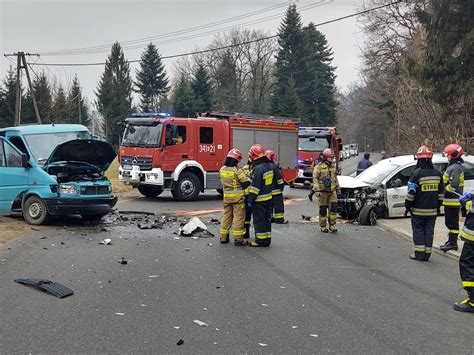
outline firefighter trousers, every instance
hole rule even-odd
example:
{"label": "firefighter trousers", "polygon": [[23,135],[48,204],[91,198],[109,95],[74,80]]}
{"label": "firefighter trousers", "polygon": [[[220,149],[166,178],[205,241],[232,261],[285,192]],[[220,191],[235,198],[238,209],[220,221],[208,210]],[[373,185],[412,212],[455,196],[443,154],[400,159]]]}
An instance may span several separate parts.
{"label": "firefighter trousers", "polygon": [[457,245],[457,241],[459,233],[459,217],[460,207],[452,207],[446,206],[444,207],[445,213],[445,224],[448,229],[448,234],[449,242],[452,244]]}
{"label": "firefighter trousers", "polygon": [[271,233],[271,223],[272,205],[272,201],[271,200],[267,201],[261,202],[256,202],[253,207],[253,223],[255,231],[255,242],[261,246],[270,246],[272,234]]}
{"label": "firefighter trousers", "polygon": [[245,203],[243,199],[236,203],[224,203],[223,214],[220,227],[220,237],[222,241],[228,240],[229,236],[229,231],[232,225],[232,233],[235,241],[242,241],[245,233],[245,229],[244,225],[245,219]]}
{"label": "firefighter trousers", "polygon": [[428,261],[430,257],[432,252],[432,248],[436,218],[437,217],[421,217],[411,216],[411,222],[413,234],[414,250],[415,256],[417,260]]}
{"label": "firefighter trousers", "polygon": [[320,192],[320,196],[318,197],[319,209],[319,224],[321,228],[325,228],[327,226],[328,214],[328,208],[329,210],[329,225],[333,227],[336,223],[337,215],[337,196],[335,191],[331,192]]}
{"label": "firefighter trousers", "polygon": [[245,211],[245,223],[244,221],[245,231],[244,238],[250,238],[250,228],[251,224],[252,214],[253,209],[247,206],[247,202],[246,204]]}
{"label": "firefighter trousers", "polygon": [[272,195],[273,211],[274,218],[276,223],[280,223],[284,221],[284,200],[283,195],[281,192],[280,194]]}
{"label": "firefighter trousers", "polygon": [[464,242],[464,244],[460,258],[459,262],[460,274],[463,287],[467,291],[470,301],[474,303],[474,243]]}

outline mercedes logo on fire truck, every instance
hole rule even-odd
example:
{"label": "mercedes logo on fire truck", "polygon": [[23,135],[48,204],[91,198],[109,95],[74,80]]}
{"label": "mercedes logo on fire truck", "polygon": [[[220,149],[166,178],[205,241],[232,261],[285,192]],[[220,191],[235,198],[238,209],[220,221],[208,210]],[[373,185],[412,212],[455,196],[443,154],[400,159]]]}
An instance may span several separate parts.
{"label": "mercedes logo on fire truck", "polygon": [[137,165],[138,163],[138,158],[137,157],[133,157],[132,159],[132,163],[133,165]]}

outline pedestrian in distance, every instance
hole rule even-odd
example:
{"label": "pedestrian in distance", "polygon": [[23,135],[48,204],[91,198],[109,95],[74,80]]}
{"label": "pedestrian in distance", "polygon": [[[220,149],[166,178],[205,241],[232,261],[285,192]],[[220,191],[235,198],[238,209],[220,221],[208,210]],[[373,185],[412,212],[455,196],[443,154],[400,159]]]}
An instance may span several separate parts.
{"label": "pedestrian in distance", "polygon": [[468,297],[462,301],[454,304],[454,309],[458,311],[474,313],[474,203],[473,199],[474,197],[472,192],[461,195],[459,201],[465,209],[467,213],[466,220],[461,234],[461,238],[464,242],[464,244],[459,261],[460,274],[463,288],[467,291]]}
{"label": "pedestrian in distance", "polygon": [[408,185],[408,192],[406,196],[405,205],[406,210],[411,216],[411,222],[413,234],[414,249],[414,253],[410,254],[410,259],[420,261],[429,261],[432,252],[432,248],[436,218],[439,213],[444,197],[444,188],[441,173],[433,167],[432,161],[433,153],[431,149],[423,144],[416,153],[417,161],[416,167],[410,178]]}
{"label": "pedestrian in distance", "polygon": [[382,151],[381,154],[381,160],[387,159],[388,157],[388,155],[386,151]]}
{"label": "pedestrian in distance", "polygon": [[249,157],[252,162],[252,178],[247,201],[247,207],[254,209],[252,214],[255,233],[255,241],[248,243],[252,247],[266,247],[270,246],[272,237],[271,228],[272,202],[272,195],[274,174],[273,169],[270,165],[268,159],[265,155],[265,150],[260,144],[256,144],[250,147],[249,153]]}
{"label": "pedestrian in distance", "polygon": [[358,175],[371,166],[372,166],[372,162],[369,160],[370,156],[370,154],[368,153],[364,153],[364,156],[362,160],[358,162],[357,171],[356,175]]}
{"label": "pedestrian in distance", "polygon": [[458,250],[458,246],[457,242],[459,233],[459,215],[461,204],[458,199],[458,196],[463,194],[464,182],[464,173],[462,165],[463,161],[462,156],[464,152],[461,146],[457,144],[449,144],[444,149],[444,153],[447,157],[449,162],[448,166],[443,176],[443,180],[445,187],[444,203],[443,201],[445,216],[445,224],[448,229],[448,239],[446,243],[439,248],[443,251]]}
{"label": "pedestrian in distance", "polygon": [[[313,190],[318,198],[319,206],[319,223],[321,232],[326,233],[330,232],[337,233],[336,223],[337,217],[337,194],[340,194],[340,189],[337,176],[334,153],[330,148],[324,150],[322,155],[323,160],[317,164],[313,171]],[[328,217],[328,208],[329,210],[329,229],[327,225]]]}
{"label": "pedestrian in distance", "polygon": [[243,238],[245,233],[245,195],[244,190],[250,185],[250,181],[245,173],[242,169],[238,169],[238,164],[242,158],[242,153],[236,149],[231,149],[228,153],[223,167],[219,171],[220,180],[223,188],[223,215],[220,227],[220,243],[229,243],[229,231],[232,225],[232,232],[234,239],[234,245],[239,246],[244,246],[248,244]]}
{"label": "pedestrian in distance", "polygon": [[276,163],[277,155],[274,151],[270,150],[266,150],[265,155],[270,162],[269,163],[273,170],[274,175],[272,195],[273,211],[273,218],[274,222],[278,224],[286,224],[289,222],[284,219],[284,200],[283,196],[284,186],[284,180],[282,175],[280,169]]}

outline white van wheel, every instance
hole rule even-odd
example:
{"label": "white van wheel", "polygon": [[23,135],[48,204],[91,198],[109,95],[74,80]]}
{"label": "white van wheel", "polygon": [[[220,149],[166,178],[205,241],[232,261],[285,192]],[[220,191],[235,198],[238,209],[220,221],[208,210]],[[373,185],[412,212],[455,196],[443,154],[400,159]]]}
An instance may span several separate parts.
{"label": "white van wheel", "polygon": [[46,204],[42,199],[37,196],[30,196],[26,201],[22,209],[23,213],[24,220],[29,224],[35,225],[39,225],[47,222],[49,215]]}

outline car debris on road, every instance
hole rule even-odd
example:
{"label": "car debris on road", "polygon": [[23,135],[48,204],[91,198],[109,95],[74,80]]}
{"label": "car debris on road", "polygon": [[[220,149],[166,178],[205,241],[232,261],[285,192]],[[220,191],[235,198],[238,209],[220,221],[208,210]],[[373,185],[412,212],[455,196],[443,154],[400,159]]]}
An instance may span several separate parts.
{"label": "car debris on road", "polygon": [[63,285],[49,280],[43,279],[15,279],[14,281],[17,283],[30,286],[33,286],[46,291],[59,298],[63,298],[72,295],[74,291]]}

